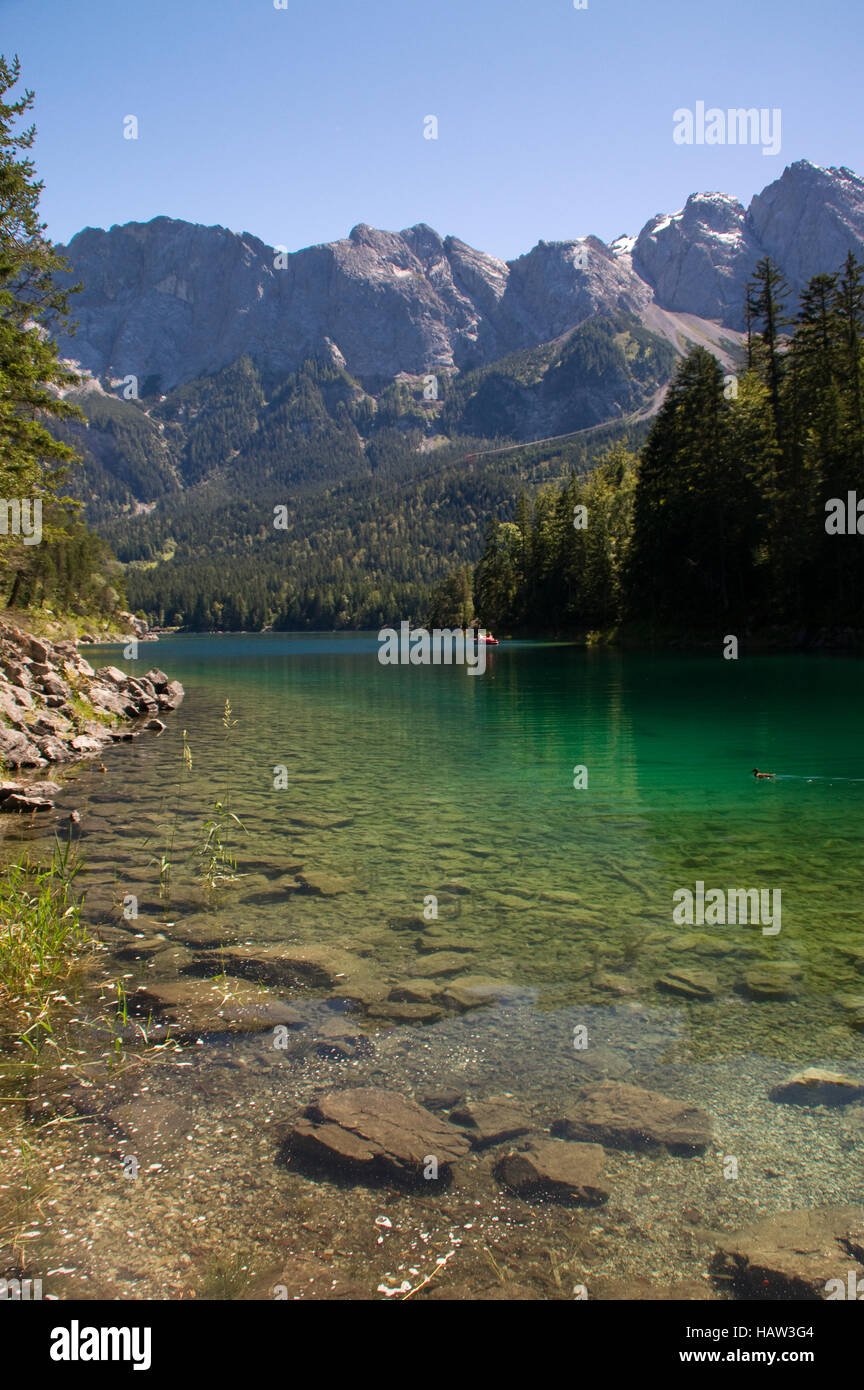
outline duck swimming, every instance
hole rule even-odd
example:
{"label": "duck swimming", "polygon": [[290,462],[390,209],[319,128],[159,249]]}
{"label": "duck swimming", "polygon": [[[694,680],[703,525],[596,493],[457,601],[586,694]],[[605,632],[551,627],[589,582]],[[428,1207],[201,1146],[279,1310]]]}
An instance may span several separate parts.
{"label": "duck swimming", "polygon": [[752,771],[754,778],[758,780],[763,779],[775,779],[775,774],[768,772],[762,772],[755,768]]}

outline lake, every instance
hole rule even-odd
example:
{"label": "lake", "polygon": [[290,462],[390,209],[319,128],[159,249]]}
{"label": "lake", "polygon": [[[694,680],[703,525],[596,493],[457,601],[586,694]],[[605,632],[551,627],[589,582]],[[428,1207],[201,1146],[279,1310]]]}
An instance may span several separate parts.
{"label": "lake", "polygon": [[[717,656],[588,652],[576,645],[506,642],[489,652],[486,674],[471,678],[463,667],[382,667],[373,635],[169,636],[126,663],[112,647],[87,656],[139,675],[155,663],[187,688],[164,733],[120,744],[75,771],[65,803],[80,810],[81,888],[111,953],[99,966],[106,979],[121,974],[135,1014],[134,991],[214,979],[293,1009],[287,1032],[201,1029],[138,1053],[125,1032],[107,1069],[87,1024],[111,996],[97,976],[85,982],[65,1041],[92,1096],[88,1109],[63,1075],[44,1080],[45,1114],[63,1122],[43,1131],[46,1204],[31,1233],[47,1286],[61,1297],[280,1297],[292,1270],[312,1282],[328,1269],[346,1297],[401,1297],[431,1275],[439,1296],[553,1298],[639,1296],[640,1280],[677,1289],[679,1297],[725,1296],[706,1276],[719,1233],[789,1208],[864,1201],[860,1107],[783,1105],[769,1094],[795,1070],[816,1065],[860,1077],[864,1034],[861,837],[864,826],[864,663],[837,656]],[[602,1205],[587,1207],[514,1194],[495,1167],[520,1139],[479,1146],[454,1166],[452,1184],[369,1182],[284,1157],[280,1128],[316,1097],[355,1086],[386,1088],[442,1116],[467,1104],[499,1099],[543,1136],[588,1087],[611,1081],[656,1091],[711,1115],[713,1138],[698,1152],[608,1145]],[[769,890],[783,906],[778,922],[676,922],[674,894],[695,888]],[[202,849],[217,800],[239,818],[224,830],[238,877],[208,892],[201,883]],[[266,971],[289,946],[313,964],[290,988]],[[754,766],[778,775],[757,783]]]}

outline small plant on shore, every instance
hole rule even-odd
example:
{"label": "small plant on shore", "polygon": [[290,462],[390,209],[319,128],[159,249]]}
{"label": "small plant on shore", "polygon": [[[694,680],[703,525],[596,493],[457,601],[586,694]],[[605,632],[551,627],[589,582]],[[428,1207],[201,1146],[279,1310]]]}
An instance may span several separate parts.
{"label": "small plant on shore", "polygon": [[114,716],[104,710],[97,710],[83,693],[74,693],[70,700],[75,721],[79,725],[86,721],[94,721],[109,727],[114,723]]}
{"label": "small plant on shore", "polygon": [[50,1005],[88,943],[86,926],[81,919],[81,902],[75,897],[74,882],[79,866],[70,841],[63,845],[57,840],[50,863],[41,867],[32,863],[26,855],[5,869],[0,886],[0,1002],[12,1017],[21,1036],[33,1049],[40,1036],[51,1032],[48,1016]]}

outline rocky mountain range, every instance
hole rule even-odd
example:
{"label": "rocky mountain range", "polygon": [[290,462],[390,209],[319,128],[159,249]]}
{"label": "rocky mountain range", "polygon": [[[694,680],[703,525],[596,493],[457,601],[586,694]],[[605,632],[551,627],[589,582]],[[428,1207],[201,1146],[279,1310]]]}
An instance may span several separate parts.
{"label": "rocky mountain range", "polygon": [[[682,354],[697,342],[733,371],[740,362],[746,284],[758,259],[770,254],[797,290],[816,272],[838,269],[850,249],[864,260],[864,182],[847,169],[823,169],[801,161],[744,207],[723,193],[694,194],[676,213],[655,216],[637,236],[543,242],[508,264],[421,224],[397,234],[357,225],[344,240],[291,253],[251,236],[166,218],[78,233],[65,250],[83,290],[72,302],[80,330],[59,340],[62,353],[86,373],[71,393],[87,418],[53,427],[83,458],[68,483],[126,568],[128,603],[155,621],[233,627],[262,625],[277,610],[284,622],[335,627],[420,610],[424,593],[456,565],[477,560],[490,517],[509,515],[521,487],[532,488],[590,467],[612,441],[638,449]],[[286,530],[273,531],[274,507],[285,510]]]}
{"label": "rocky mountain range", "polygon": [[756,261],[767,253],[777,262],[795,288],[864,246],[864,181],[847,169],[824,169],[801,160],[745,206],[723,193],[693,194],[679,212],[654,216],[636,237],[621,237],[609,245],[594,236],[540,244],[507,264],[423,224],[395,233],[358,225],[342,240],[289,253],[251,235],[159,217],[150,222],[80,231],[64,249],[84,290],[74,301],[78,335],[61,339],[62,352],[104,382],[135,376],[142,394],[159,393],[212,374],[249,355],[265,380],[283,378],[312,356],[344,367],[373,391],[402,374],[465,372],[562,337],[596,314],[627,312],[680,349],[686,341],[700,341],[728,353],[744,323],[744,287]]}

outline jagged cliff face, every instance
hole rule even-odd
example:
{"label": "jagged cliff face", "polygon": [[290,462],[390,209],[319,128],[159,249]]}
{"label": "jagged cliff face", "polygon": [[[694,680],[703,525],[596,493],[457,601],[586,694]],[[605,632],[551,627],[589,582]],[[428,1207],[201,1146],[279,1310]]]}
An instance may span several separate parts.
{"label": "jagged cliff face", "polygon": [[695,313],[707,319],[717,319],[734,327],[740,327],[746,282],[759,256],[759,249],[748,232],[746,211],[740,203],[724,194],[691,195],[681,212],[654,217],[639,234],[632,255],[633,268],[654,290],[658,303],[672,311]]}
{"label": "jagged cliff face", "polygon": [[846,168],[825,170],[801,161],[788,168],[781,178],[752,199],[748,213],[748,224],[752,235],[764,252],[779,263],[792,283],[798,288],[817,273],[840,265],[850,250],[860,257],[864,242],[864,180]]}
{"label": "jagged cliff face", "polygon": [[[60,340],[64,353],[101,378],[131,375],[161,391],[218,371],[247,353],[266,376],[282,377],[313,355],[334,361],[365,381],[388,381],[399,373],[465,370],[557,338],[597,313],[628,310],[648,325],[656,322],[657,309],[742,329],[745,285],[757,259],[771,254],[797,289],[818,271],[839,266],[849,249],[864,254],[864,181],[846,169],[823,169],[801,161],[752,200],[749,209],[722,193],[693,194],[680,212],[653,217],[636,239],[623,238],[609,247],[595,237],[539,245],[508,264],[422,224],[395,234],[360,224],[343,240],[283,255],[251,235],[164,218],[79,233],[65,249],[85,291],[74,300],[78,336]],[[710,327],[697,324],[696,338],[712,338]],[[692,324],[671,325],[693,341]]]}
{"label": "jagged cliff face", "polygon": [[768,254],[780,267],[795,290],[800,290],[814,274],[838,268],[850,250],[861,258],[864,245],[864,181],[847,169],[823,169],[802,160],[786,169],[782,177],[753,198],[748,209],[727,195],[715,193],[690,196],[682,211],[652,219],[638,236],[632,255],[633,269],[653,288],[658,303],[667,309],[716,319],[735,329],[743,328],[745,286],[756,262]]}

